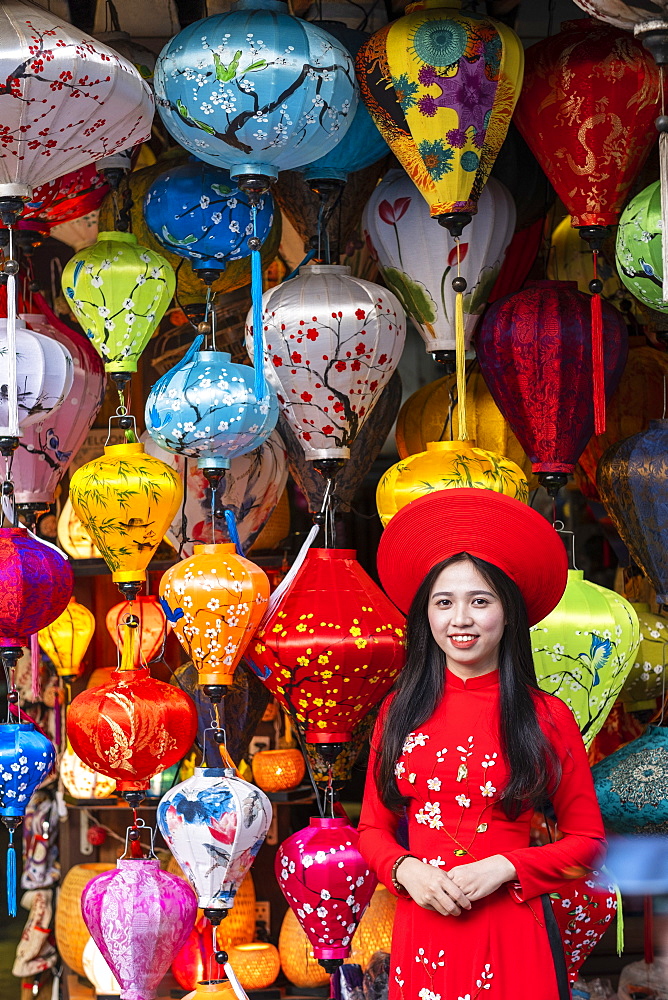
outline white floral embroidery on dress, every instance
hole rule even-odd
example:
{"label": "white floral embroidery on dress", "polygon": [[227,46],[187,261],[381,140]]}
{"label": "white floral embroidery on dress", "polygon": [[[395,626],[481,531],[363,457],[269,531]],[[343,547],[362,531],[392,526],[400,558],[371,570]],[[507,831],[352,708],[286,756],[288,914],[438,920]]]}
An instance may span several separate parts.
{"label": "white floral embroidery on dress", "polygon": [[470,798],[463,794],[460,794],[455,797],[457,804],[464,808],[470,808]]}
{"label": "white floral embroidery on dress", "polygon": [[435,791],[440,791],[441,787],[441,778],[435,777],[427,780],[427,785],[430,790]]}
{"label": "white floral embroidery on dress", "polygon": [[411,732],[408,735],[404,743],[402,750],[402,754],[409,753],[417,746],[425,746],[426,742],[429,738],[428,735],[420,732],[416,733]]}
{"label": "white floral embroidery on dress", "polygon": [[497,790],[495,786],[488,780],[485,784],[480,786],[480,790],[484,798],[485,797],[492,797]]}
{"label": "white floral embroidery on dress", "polygon": [[416,814],[416,821],[423,825],[428,825],[433,829],[441,829],[443,826],[440,809],[440,803],[436,802],[425,802],[424,807],[419,810]]}
{"label": "white floral embroidery on dress", "polygon": [[495,765],[498,754],[495,751],[491,756],[485,753],[485,758],[482,763],[482,767],[486,769],[487,768]]}
{"label": "white floral embroidery on dress", "polygon": [[395,765],[395,777],[398,778],[402,777],[405,771],[405,765],[402,761],[398,761]]}

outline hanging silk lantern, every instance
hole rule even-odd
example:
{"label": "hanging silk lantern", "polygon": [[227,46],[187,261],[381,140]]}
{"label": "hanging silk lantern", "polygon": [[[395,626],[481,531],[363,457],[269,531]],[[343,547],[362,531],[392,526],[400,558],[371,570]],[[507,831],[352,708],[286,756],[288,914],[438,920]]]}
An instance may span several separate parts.
{"label": "hanging silk lantern", "polygon": [[0,11],[0,37],[4,38],[0,61],[0,78],[6,83],[0,100],[0,150],[0,199],[9,199],[17,213],[31,196],[33,188],[109,154],[144,141],[149,137],[153,111],[153,101],[150,90],[133,66],[113,51],[47,10],[39,9],[18,0],[7,0]]}
{"label": "hanging silk lantern", "polygon": [[160,863],[156,858],[126,859],[120,858],[115,870],[102,873],[89,882],[82,893],[81,906],[83,917],[91,935],[122,989],[121,997],[151,1000],[157,995],[157,987],[191,932],[197,913],[196,899],[188,884],[181,878],[161,870]]}
{"label": "hanging silk lantern", "polygon": [[135,644],[135,655],[134,666],[138,667],[142,664],[149,664],[163,648],[167,630],[167,620],[159,601],[154,595],[136,597],[132,602],[125,601],[113,606],[107,613],[105,623],[111,639],[121,652],[123,647],[123,635],[120,626],[129,614],[138,618],[138,640]]}
{"label": "hanging silk lantern", "polygon": [[215,768],[197,767],[193,776],[165,793],[158,806],[157,823],[168,846],[197,894],[198,903],[212,923],[218,924],[234,904],[235,895],[265,839],[272,817],[271,802],[260,789],[236,775],[234,767]]}
{"label": "hanging silk lantern", "polygon": [[303,753],[297,748],[285,748],[283,749],[259,751],[253,755],[252,768],[254,782],[266,792],[277,792],[289,790],[298,787],[304,778],[306,767]]}
{"label": "hanging silk lantern", "polygon": [[519,466],[502,456],[475,447],[471,441],[440,441],[428,443],[426,451],[411,456],[390,467],[380,478],[376,492],[376,502],[380,518],[384,527],[397,511],[418,497],[438,490],[472,486],[504,493],[524,502],[528,502],[528,484]]}
{"label": "hanging silk lantern", "polygon": [[[578,291],[575,282],[536,281],[520,292],[495,302],[487,312],[476,336],[476,348],[482,374],[497,405],[509,423],[543,484],[553,496],[563,486],[594,431],[595,402],[592,391],[592,333],[589,297]],[[603,303],[602,312],[605,335],[604,367],[606,396],[611,397],[619,382],[627,357],[627,330],[621,315],[607,303]]]}
{"label": "hanging silk lantern", "polygon": [[627,677],[619,697],[628,712],[647,710],[655,711],[657,707],[657,699],[662,697],[666,680],[666,669],[668,665],[668,618],[652,612],[648,603],[639,603],[633,602],[632,605],[638,617],[640,632],[640,641],[635,660]]}
{"label": "hanging silk lantern", "polygon": [[232,12],[212,16],[187,27],[169,41],[157,59],[154,81],[157,107],[165,127],[178,143],[206,162],[230,170],[232,176],[263,176],[265,188],[280,170],[299,167],[324,155],[343,137],[353,118],[357,102],[353,63],[348,51],[324,30],[291,15],[283,0],[240,0]]}
{"label": "hanging silk lantern", "polygon": [[187,940],[172,962],[171,969],[174,978],[182,989],[191,990],[195,988],[198,982],[205,979],[214,963],[214,949],[209,923],[203,915],[196,922]]}
{"label": "hanging silk lantern", "polygon": [[147,433],[141,437],[146,451],[170,465],[184,481],[184,501],[167,532],[167,538],[183,558],[193,555],[195,543],[212,544],[215,533],[227,530],[224,515],[226,509],[233,513],[242,547],[247,552],[263,530],[284,491],[288,475],[285,445],[278,431],[272,431],[259,448],[231,459],[230,464],[217,488],[213,522],[211,510],[211,487],[197,463],[160,448]]}
{"label": "hanging silk lantern", "polygon": [[617,750],[592,768],[595,788],[605,826],[617,833],[649,834],[668,832],[668,732],[660,725],[650,725],[641,736]]}
{"label": "hanging silk lantern", "polygon": [[82,674],[84,669],[83,659],[90,644],[95,628],[95,617],[87,607],[79,603],[72,597],[62,613],[53,621],[38,632],[40,646],[52,662],[58,675],[68,681],[72,681]]}
{"label": "hanging silk lantern", "polygon": [[265,619],[248,651],[251,664],[274,697],[305,731],[305,739],[311,743],[344,743],[350,739],[353,728],[370,708],[383,698],[403,665],[403,617],[356,560],[354,549],[312,549],[278,605]]}
{"label": "hanging silk lantern", "polygon": [[[327,182],[338,192],[350,174],[364,169],[386,156],[388,152],[387,145],[372,120],[363,102],[358,101],[354,116],[344,136],[324,155],[306,165],[302,170],[304,177],[313,189],[327,190],[327,184],[323,187],[322,181]],[[366,32],[354,29],[337,20],[311,20],[310,24],[322,29],[337,40],[354,58],[361,46],[370,37]]]}
{"label": "hanging silk lantern", "polygon": [[120,996],[121,988],[113,974],[106,960],[100,951],[94,939],[90,937],[84,948],[82,958],[85,978],[93,985],[96,997],[101,996],[109,997]]}
{"label": "hanging silk lantern", "polygon": [[104,362],[105,369],[119,385],[124,385],[137,369],[137,360],[156,329],[172,298],[175,288],[175,273],[165,258],[138,244],[135,234],[120,232],[101,232],[96,243],[73,256],[63,270],[62,285],[68,304]]}
{"label": "hanging silk lantern", "polygon": [[263,616],[269,596],[269,582],[265,573],[254,563],[236,553],[234,543],[221,543],[213,545],[196,545],[193,556],[168,569],[160,580],[160,597],[162,605],[181,644],[199,672],[199,683],[206,687],[232,684],[235,669]]}
{"label": "hanging silk lantern", "polygon": [[[59,408],[70,391],[73,383],[73,359],[68,349],[61,343],[30,329],[20,319],[16,323],[16,381],[18,402],[19,430],[49,417]],[[10,405],[6,387],[0,398],[0,436],[14,437],[10,429]],[[8,320],[0,318],[0,356],[4,358],[2,380],[8,380]]]}
{"label": "hanging silk lantern", "polygon": [[[109,190],[109,186],[105,178],[96,168],[93,163],[62,176],[51,182],[33,191],[33,200],[25,206],[20,221],[33,218],[48,224],[49,232],[56,226],[69,222],[98,209]],[[36,200],[43,198],[42,203],[34,207]],[[44,198],[44,191],[48,192]]]}
{"label": "hanging silk lantern", "polygon": [[229,948],[229,963],[244,990],[257,990],[269,988],[275,981],[281,970],[279,954],[277,948],[269,942],[253,942],[236,946]]}
{"label": "hanging silk lantern", "polygon": [[[131,802],[133,796],[141,800],[152,776],[180,761],[191,748],[197,728],[197,713],[191,699],[177,687],[152,678],[147,667],[113,671],[111,682],[82,692],[73,699],[67,714],[67,734],[75,753],[92,769],[115,780],[119,791]],[[132,662],[132,650],[127,659]]]}
{"label": "hanging silk lantern", "polygon": [[313,946],[315,956],[327,972],[334,972],[350,953],[351,941],[374,892],[377,880],[358,850],[358,834],[344,818],[312,817],[308,827],[295,833],[280,845],[275,860],[275,874],[281,889]]}
{"label": "hanging silk lantern", "polygon": [[[377,285],[351,276],[349,267],[335,265],[314,265],[301,268],[297,277],[266,292],[263,298],[264,353],[268,379],[276,388],[281,409],[300,441],[308,460],[316,462],[326,471],[332,458],[339,467],[350,454],[350,447],[399,361],[405,340],[405,317],[400,303],[392,293]],[[252,313],[247,319],[247,347],[252,354],[253,335]]]}
{"label": "hanging silk lantern", "polygon": [[142,444],[136,443],[105,446],[104,455],[81,466],[74,474],[70,482],[70,499],[83,527],[97,546],[112,572],[112,578],[127,599],[135,598],[146,578],[146,569],[182,501],[182,482],[169,466],[145,452]]}
{"label": "hanging silk lantern", "polygon": [[396,910],[397,898],[383,884],[377,883],[369,905],[361,920],[353,938],[350,959],[351,963],[358,964],[364,972],[377,951],[390,952],[393,927]]}
{"label": "hanging silk lantern", "polygon": [[73,575],[68,562],[54,547],[48,546],[30,536],[24,528],[0,528],[0,654],[5,664],[15,664],[21,654],[21,647],[29,646],[29,637],[55,620],[65,609],[72,595]]}
{"label": "hanging silk lantern", "polygon": [[533,657],[538,683],[543,690],[560,698],[572,709],[587,747],[590,743],[601,728],[620,692],[633,663],[640,638],[638,618],[631,604],[619,594],[585,580],[581,570],[569,570],[566,591],[554,611],[531,629]]}
{"label": "hanging silk lantern", "polygon": [[[332,505],[339,511],[348,511],[357,492],[379,454],[395,422],[401,402],[402,385],[399,373],[396,369],[350,447],[350,457],[336,476],[335,490],[332,496]],[[309,510],[312,514],[318,513],[322,508],[327,482],[306,457],[302,445],[285,418],[280,417],[278,427],[287,451],[290,473],[308,502]]]}
{"label": "hanging silk lantern", "polygon": [[69,495],[63,506],[58,520],[57,533],[58,543],[65,553],[73,559],[83,559],[102,558],[101,554],[88,535],[84,530],[78,517],[73,510]]}
{"label": "hanging silk lantern", "polygon": [[95,771],[82,761],[74,751],[68,741],[67,746],[60,759],[59,766],[59,773],[65,788],[73,798],[85,800],[106,798],[113,794],[116,788],[115,780]]}
{"label": "hanging silk lantern", "polygon": [[668,420],[652,420],[647,430],[614,444],[605,452],[600,461],[597,482],[599,493],[607,511],[634,560],[651,582],[657,593],[657,602],[661,605],[668,604],[668,558],[662,538],[664,499],[668,485],[668,470],[665,450],[668,439]]}
{"label": "hanging silk lantern", "polygon": [[158,177],[147,191],[143,210],[146,224],[161,245],[172,253],[190,260],[195,273],[209,284],[219,277],[227,263],[250,255],[248,237],[254,235],[264,243],[272,227],[274,207],[271,195],[267,192],[257,201],[255,217],[255,232],[250,202],[247,196],[230,177],[228,172],[192,158],[190,162],[174,167]]}
{"label": "hanging silk lantern", "polygon": [[[391,170],[375,189],[365,209],[362,223],[364,234],[377,256],[384,280],[395,293],[416,325],[428,352],[437,353],[439,359],[454,358],[456,294],[452,287],[452,279],[457,273],[457,244],[447,231],[430,225],[428,206],[404,170]],[[466,241],[460,244],[460,273],[468,283],[463,299],[465,350],[471,351],[473,333],[497,277],[516,224],[515,205],[509,192],[501,183],[491,178],[481,193],[477,211],[466,233]]]}
{"label": "hanging silk lantern", "polygon": [[636,195],[626,206],[620,218],[616,242],[616,259],[619,276],[626,288],[643,304],[660,312],[668,312],[668,301],[664,299],[663,286],[664,275],[663,260],[663,246],[661,216],[661,181],[656,181]]}
{"label": "hanging silk lantern", "polygon": [[[97,354],[84,338],[58,321],[54,314],[34,313],[22,315],[23,321],[39,335],[60,343],[71,355],[73,362],[71,387],[56,410],[41,414],[40,419],[26,427],[13,458],[12,471],[16,481],[15,500],[20,510],[33,509],[45,510],[54,501],[57,484],[83,443],[101,406],[105,391],[105,379],[102,365]],[[40,295],[34,295],[37,308],[49,308]]]}
{"label": "hanging silk lantern", "polygon": [[253,369],[246,365],[232,364],[229,353],[212,350],[201,350],[204,337],[198,335],[182,360],[159,379],[148,393],[145,412],[147,430],[160,447],[197,460],[198,468],[220,474],[219,470],[229,469],[231,459],[258,448],[274,429],[278,416],[278,404],[274,390],[268,386],[264,395],[258,397]]}
{"label": "hanging silk lantern", "polygon": [[429,205],[430,214],[458,236],[477,209],[477,202],[505,136],[522,81],[524,59],[520,40],[510,28],[488,17],[463,13],[457,0],[423,0],[408,5],[404,16],[378,31],[359,51],[356,62],[361,94],[379,130]]}
{"label": "hanging silk lantern", "polygon": [[19,825],[34,791],[51,771],[55,763],[55,752],[52,742],[30,723],[4,723],[0,727],[0,818],[9,832],[9,841],[6,872],[7,900],[9,916],[16,916],[16,850],[13,842],[14,832]]}

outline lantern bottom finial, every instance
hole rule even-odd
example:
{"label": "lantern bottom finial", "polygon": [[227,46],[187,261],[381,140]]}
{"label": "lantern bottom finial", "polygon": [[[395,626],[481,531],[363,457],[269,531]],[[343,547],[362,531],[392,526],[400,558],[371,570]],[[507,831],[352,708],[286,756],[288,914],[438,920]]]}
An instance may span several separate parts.
{"label": "lantern bottom finial", "polygon": [[313,462],[313,466],[320,475],[327,479],[334,479],[339,471],[344,465],[347,459],[341,458],[326,458],[324,459],[319,459]]}
{"label": "lantern bottom finial", "polygon": [[143,585],[143,581],[133,580],[135,581],[122,581],[117,583],[118,589],[128,602],[134,601],[137,597]]}
{"label": "lantern bottom finial", "polygon": [[333,975],[339,967],[340,967],[344,964],[343,959],[318,959],[319,964],[323,967],[328,974]]}
{"label": "lantern bottom finial", "polygon": [[139,807],[144,800],[146,795],[146,790],[135,790],[137,789],[122,792],[123,797],[131,808],[135,809]]}
{"label": "lantern bottom finial", "polygon": [[435,362],[443,366],[445,373],[449,375],[454,373],[456,369],[456,352],[453,350],[441,350],[432,352],[432,356]]}
{"label": "lantern bottom finial", "polygon": [[208,268],[194,269],[195,274],[208,286],[212,285],[216,281],[218,280],[223,272],[220,269]]}
{"label": "lantern bottom finial", "polygon": [[0,197],[0,219],[5,226],[11,226],[16,223],[24,208],[24,201],[22,197],[14,196]]}
{"label": "lantern bottom finial", "polygon": [[219,926],[223,920],[228,914],[228,910],[209,907],[203,909],[203,913],[213,926]]}
{"label": "lantern bottom finial", "polygon": [[551,497],[556,497],[562,487],[566,485],[568,481],[568,476],[564,473],[540,473],[538,477],[540,483],[544,486]]}
{"label": "lantern bottom finial", "polygon": [[450,234],[453,238],[460,237],[464,229],[472,220],[472,215],[467,212],[453,212],[437,216],[438,221],[440,225],[447,229]]}
{"label": "lantern bottom finial", "polygon": [[610,234],[610,226],[592,225],[590,226],[583,226],[577,227],[580,237],[588,243],[591,250],[597,252],[601,250],[605,241]]}
{"label": "lantern bottom finial", "polygon": [[49,504],[45,501],[38,501],[34,502],[17,503],[16,508],[23,521],[30,530],[34,530],[37,519],[41,514],[48,512],[49,508]]}
{"label": "lantern bottom finial", "polygon": [[19,443],[18,437],[8,436],[0,436],[0,454],[8,458],[17,450]]}

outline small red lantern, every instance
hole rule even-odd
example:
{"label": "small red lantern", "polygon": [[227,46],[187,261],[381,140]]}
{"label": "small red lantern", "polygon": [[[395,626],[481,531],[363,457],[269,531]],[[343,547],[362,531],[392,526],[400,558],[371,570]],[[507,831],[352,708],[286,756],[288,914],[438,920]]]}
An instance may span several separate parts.
{"label": "small red lantern", "polygon": [[349,954],[351,941],[374,892],[377,880],[358,851],[358,834],[345,818],[311,817],[309,827],[295,833],[281,844],[275,859],[276,877],[288,903],[297,917],[313,948],[315,956],[327,972],[333,973]]}
{"label": "small red lantern", "polygon": [[67,733],[75,753],[92,769],[116,780],[118,790],[133,804],[141,800],[152,776],[178,762],[190,750],[197,730],[197,713],[194,703],[180,688],[152,678],[147,667],[113,671],[111,683],[84,691],[71,702],[67,717]]}
{"label": "small red lantern", "polygon": [[111,607],[106,617],[106,626],[112,640],[120,651],[123,647],[123,636],[120,626],[128,614],[132,614],[139,619],[137,641],[135,645],[134,666],[150,663],[162,649],[168,622],[156,596],[140,596],[131,602],[123,601]]}
{"label": "small red lantern", "polygon": [[353,728],[371,707],[381,700],[392,684],[404,662],[404,618],[359,564],[354,549],[310,549],[303,564],[283,598],[266,620],[247,650],[246,657],[275,698],[300,724],[309,743],[342,743],[351,739]]}
{"label": "small red lantern", "polygon": [[173,960],[171,968],[175,979],[181,988],[193,991],[199,982],[213,978],[211,972],[213,968],[218,968],[214,961],[214,951],[212,925],[203,915],[197,921],[186,942]]}

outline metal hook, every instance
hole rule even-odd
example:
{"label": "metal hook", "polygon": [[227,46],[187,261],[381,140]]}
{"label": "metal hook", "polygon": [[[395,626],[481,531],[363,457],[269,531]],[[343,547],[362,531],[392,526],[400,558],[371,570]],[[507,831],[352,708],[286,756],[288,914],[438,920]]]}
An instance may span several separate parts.
{"label": "metal hook", "polygon": [[569,529],[566,529],[564,522],[560,520],[555,520],[553,526],[556,532],[561,535],[566,535],[570,536],[570,556],[571,568],[575,570],[578,569],[575,558],[575,532]]}
{"label": "metal hook", "polygon": [[[129,850],[129,838],[130,832],[134,829],[139,829],[148,831],[150,838],[150,847],[147,859],[158,860],[157,856],[154,849],[154,829],[146,824],[142,817],[138,817],[133,826],[126,827],[125,845],[125,849],[119,860],[125,860]],[[135,861],[140,859],[131,859]]]}
{"label": "metal hook", "polygon": [[[112,425],[112,421],[131,421],[131,425],[136,439],[138,442],[139,438],[137,431],[136,419],[133,414],[128,414],[127,409],[124,405],[120,405],[117,409],[116,413],[109,417],[108,426],[108,435],[105,443],[105,447],[108,445],[111,437]],[[120,424],[121,429],[125,431],[131,429],[129,424],[127,428]]]}

